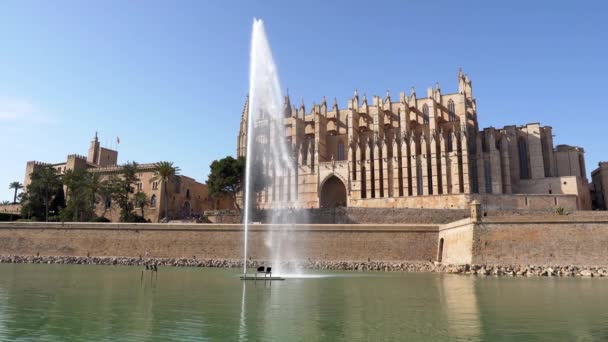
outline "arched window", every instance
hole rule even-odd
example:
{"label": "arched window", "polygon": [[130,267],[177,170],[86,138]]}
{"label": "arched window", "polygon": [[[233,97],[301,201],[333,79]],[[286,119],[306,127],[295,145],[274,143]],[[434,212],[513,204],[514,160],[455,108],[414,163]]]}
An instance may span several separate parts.
{"label": "arched window", "polygon": [[448,102],[448,107],[449,121],[452,122],[456,121],[456,117],[455,106],[454,101],[450,99]]}
{"label": "arched window", "polygon": [[109,196],[105,198],[105,203],[104,201],[105,207],[105,209],[110,209],[111,207],[111,196],[110,198]]}
{"label": "arched window", "polygon": [[190,199],[190,191],[191,190],[187,189],[186,196],[187,199]]}
{"label": "arched window", "polygon": [[520,138],[518,141],[518,153],[519,157],[520,175],[520,179],[529,179],[530,177],[529,168],[529,164],[528,151],[527,144],[524,138]]}
{"label": "arched window", "polygon": [[337,160],[344,160],[345,158],[344,149],[344,145],[343,141],[339,141],[338,143],[337,152]]}
{"label": "arched window", "polygon": [[156,207],[156,196],[155,194],[151,196],[150,201],[150,207]]}
{"label": "arched window", "polygon": [[423,123],[425,124],[429,124],[430,119],[429,118],[429,109],[427,104],[424,104],[423,107],[422,111],[423,113]]}

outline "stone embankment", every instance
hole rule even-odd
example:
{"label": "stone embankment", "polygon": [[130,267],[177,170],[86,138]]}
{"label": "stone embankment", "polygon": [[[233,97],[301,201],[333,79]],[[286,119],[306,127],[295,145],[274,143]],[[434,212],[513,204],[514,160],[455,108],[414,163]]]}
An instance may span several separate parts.
{"label": "stone embankment", "polygon": [[[484,276],[561,276],[608,277],[608,267],[558,266],[538,266],[534,265],[522,266],[474,265],[444,265],[434,262],[331,262],[307,261],[298,263],[286,263],[283,267],[287,269],[294,268],[317,270],[356,271],[401,272],[429,272]],[[0,263],[68,264],[108,265],[141,266],[154,264],[160,266],[185,267],[236,268],[241,268],[244,263],[240,260],[223,260],[188,258],[139,258],[117,257],[85,257],[63,256],[12,256],[0,256]],[[248,261],[248,267],[253,268],[264,265],[263,261]]]}
{"label": "stone embankment", "polygon": [[437,266],[442,269],[441,272],[450,273],[470,275],[489,276],[572,276],[595,277],[608,277],[608,267],[588,266],[541,266],[537,265],[519,266],[482,265],[450,265],[442,266]]}

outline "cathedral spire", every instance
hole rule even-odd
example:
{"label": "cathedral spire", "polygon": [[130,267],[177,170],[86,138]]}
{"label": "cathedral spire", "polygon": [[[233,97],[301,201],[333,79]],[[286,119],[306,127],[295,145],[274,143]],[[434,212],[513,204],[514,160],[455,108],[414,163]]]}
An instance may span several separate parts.
{"label": "cathedral spire", "polygon": [[290,117],[292,116],[292,112],[291,110],[292,108],[289,96],[287,91],[287,95],[284,97],[283,112],[285,118]]}
{"label": "cathedral spire", "polygon": [[301,99],[300,114],[301,118],[304,119],[306,114],[305,110],[305,106],[303,98]]}

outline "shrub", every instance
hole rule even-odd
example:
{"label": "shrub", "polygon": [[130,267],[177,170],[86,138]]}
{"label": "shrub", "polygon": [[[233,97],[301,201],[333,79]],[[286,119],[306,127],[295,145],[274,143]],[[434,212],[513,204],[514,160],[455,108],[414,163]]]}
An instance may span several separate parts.
{"label": "shrub", "polygon": [[101,216],[102,217],[96,217],[90,220],[90,222],[106,223],[110,223],[111,221],[111,220],[105,217]]}
{"label": "shrub", "polygon": [[132,213],[128,215],[126,215],[121,217],[121,222],[136,223],[147,223],[150,221],[148,221],[143,217],[139,215]]}
{"label": "shrub", "polygon": [[5,213],[0,213],[0,221],[15,221],[19,219],[20,217],[21,216],[13,214]]}
{"label": "shrub", "polygon": [[39,222],[34,218],[22,218],[15,221],[19,222]]}
{"label": "shrub", "polygon": [[562,215],[568,215],[568,214],[565,208],[563,207],[557,207],[555,211],[557,213],[555,214]]}

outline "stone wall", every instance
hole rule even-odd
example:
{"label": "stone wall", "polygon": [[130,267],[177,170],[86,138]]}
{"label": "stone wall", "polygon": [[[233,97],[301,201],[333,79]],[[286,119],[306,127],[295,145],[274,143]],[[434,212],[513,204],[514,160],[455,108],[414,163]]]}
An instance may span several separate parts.
{"label": "stone wall", "polygon": [[608,265],[608,220],[603,218],[581,217],[575,215],[571,217],[548,216],[544,217],[524,217],[520,218],[508,217],[498,217],[484,220],[475,226],[473,235],[472,263],[479,264],[522,265]]}
{"label": "stone wall", "polygon": [[596,208],[602,210],[607,210],[608,192],[608,162],[599,162],[597,169],[593,170],[591,174],[595,198],[594,199]]}
{"label": "stone wall", "polygon": [[538,194],[522,194],[502,195],[480,194],[470,196],[483,204],[484,210],[505,211],[517,210],[532,211],[555,211],[556,208],[561,207],[569,211],[574,211],[579,209],[578,199],[576,195],[571,195],[549,194],[544,195]]}
{"label": "stone wall", "polygon": [[[292,240],[292,261],[347,262],[365,262],[369,260],[383,262],[399,262],[440,260],[445,264],[512,265],[608,266],[608,213],[577,212],[563,216],[549,213],[532,215],[488,216],[475,223],[468,218],[442,225],[422,224],[337,224],[293,225],[289,235]],[[235,224],[121,224],[0,222],[0,255],[83,256],[100,256],[182,258],[237,260],[242,258],[243,227]],[[248,255],[254,260],[270,260],[270,249],[266,243],[271,233],[275,234],[283,230],[281,225],[254,224],[250,226]]]}
{"label": "stone wall", "polygon": [[440,226],[439,235],[439,246],[443,245],[442,262],[450,264],[505,265],[553,265],[604,266],[608,265],[608,216],[589,212],[577,212],[571,215],[563,216],[548,213],[522,216],[493,216],[485,217],[477,224],[468,219]]}
{"label": "stone wall", "polygon": [[470,195],[466,194],[452,194],[450,195],[431,195],[409,196],[398,197],[376,198],[352,199],[348,202],[349,207],[370,208],[406,208],[439,209],[466,209],[470,200]]}
{"label": "stone wall", "polygon": [[20,215],[21,213],[21,204],[11,204],[7,205],[0,205],[0,213],[11,214],[16,215]]}
{"label": "stone wall", "polygon": [[473,225],[471,219],[465,219],[450,223],[442,226],[439,231],[439,244],[437,260],[447,264],[470,264],[472,260],[473,234]]}
{"label": "stone wall", "polygon": [[[243,233],[241,225],[157,224],[31,223],[0,223],[0,255],[87,256],[111,256],[134,257],[142,256],[172,258],[189,258],[238,260],[242,258]],[[290,236],[296,242],[292,251],[298,260],[341,261],[422,261],[435,260],[437,247],[437,225],[326,225],[304,226],[296,225]],[[251,225],[248,247],[250,257],[254,260],[270,260],[270,251],[265,242],[271,232],[275,233],[282,227],[270,225]]]}
{"label": "stone wall", "polygon": [[279,215],[284,215],[286,220],[289,217],[291,221],[299,223],[320,224],[406,224],[410,223],[423,224],[443,224],[469,217],[469,210],[459,209],[427,209],[405,208],[362,208],[340,207],[338,208],[328,208],[304,209],[297,212],[291,212],[287,210],[274,212],[270,210],[258,212],[255,216],[254,221],[264,222],[268,222],[268,218],[275,213]]}

